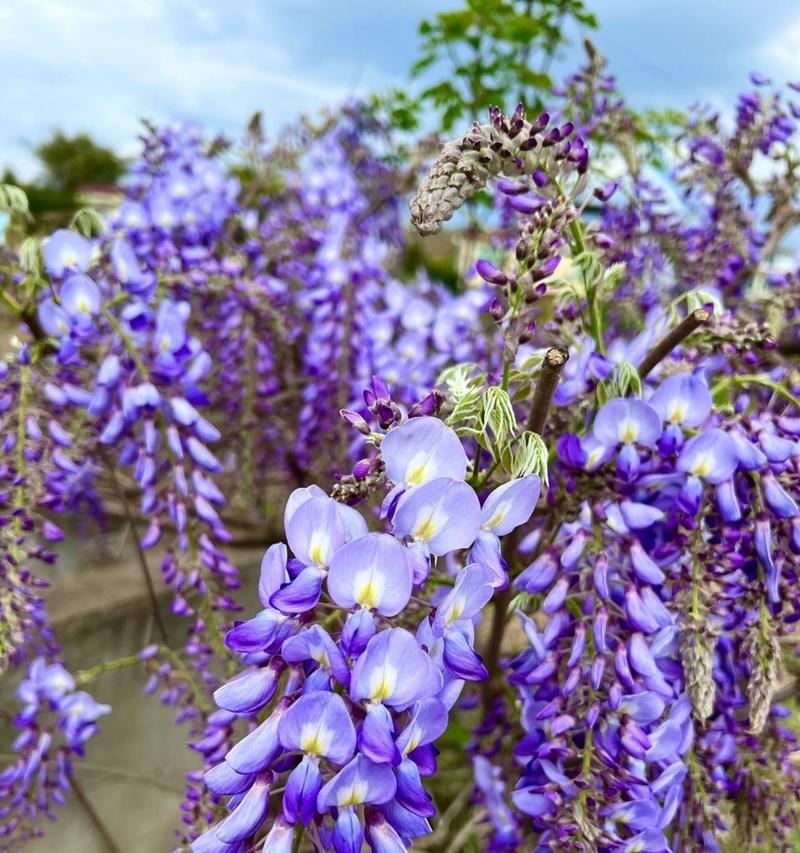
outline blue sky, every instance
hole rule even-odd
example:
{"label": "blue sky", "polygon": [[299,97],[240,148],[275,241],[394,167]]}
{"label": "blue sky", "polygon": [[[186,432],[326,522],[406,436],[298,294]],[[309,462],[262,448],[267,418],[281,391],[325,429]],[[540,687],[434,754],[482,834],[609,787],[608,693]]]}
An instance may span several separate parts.
{"label": "blue sky", "polygon": [[[177,118],[193,119],[213,130],[236,134],[254,109],[262,109],[268,127],[275,129],[301,112],[317,110],[347,97],[402,84],[417,51],[417,21],[434,11],[458,7],[457,0],[127,0],[1,0],[0,5],[0,75],[3,111],[0,123],[0,165],[11,165],[26,179],[36,172],[30,147],[57,127],[69,132],[85,131],[124,154],[135,153],[139,116],[161,121]],[[800,78],[800,4],[795,0],[598,0],[594,5],[603,26],[594,39],[610,60],[631,102],[637,106],[686,106],[699,98],[721,106],[731,102],[751,69],[758,68],[780,80]],[[576,47],[558,66],[568,68]]]}

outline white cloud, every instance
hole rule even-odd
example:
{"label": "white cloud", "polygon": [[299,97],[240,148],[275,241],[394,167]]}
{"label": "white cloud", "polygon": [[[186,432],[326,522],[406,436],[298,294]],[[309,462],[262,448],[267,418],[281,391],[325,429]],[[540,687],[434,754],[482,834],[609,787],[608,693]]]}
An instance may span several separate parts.
{"label": "white cloud", "polygon": [[[0,124],[0,166],[9,163],[29,178],[34,162],[29,148],[56,127],[71,132],[86,130],[101,142],[120,148],[136,136],[142,116],[163,122],[179,116],[197,120],[215,129],[235,133],[254,109],[263,109],[268,127],[276,128],[299,112],[340,101],[352,93],[349,86],[323,77],[314,65],[300,67],[263,14],[265,6],[256,0],[229,0],[223,14],[215,0],[138,0],[128,4],[113,0],[5,0],[0,6],[0,77],[3,81],[4,116]],[[372,83],[378,76],[371,70],[367,76]]]}
{"label": "white cloud", "polygon": [[770,73],[777,74],[789,79],[800,79],[800,15],[786,26],[782,27],[771,37],[761,44],[756,55],[767,63]]}

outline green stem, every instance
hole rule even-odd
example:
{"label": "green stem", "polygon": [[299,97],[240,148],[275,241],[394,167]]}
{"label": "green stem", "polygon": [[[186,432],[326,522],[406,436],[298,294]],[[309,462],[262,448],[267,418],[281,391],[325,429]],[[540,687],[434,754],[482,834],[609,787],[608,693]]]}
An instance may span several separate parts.
{"label": "green stem", "polygon": [[582,766],[582,775],[588,779],[591,771],[591,763],[593,748],[593,729],[590,728],[586,731]]}
{"label": "green stem", "polygon": [[785,387],[779,383],[777,383],[765,376],[753,374],[725,377],[713,386],[712,392],[712,396],[730,386],[760,385],[770,389],[774,392],[782,396],[800,410],[800,400]]}
{"label": "green stem", "polygon": [[103,673],[117,670],[128,666],[137,664],[142,662],[138,655],[130,655],[109,661],[104,662],[88,669],[79,671],[75,677],[76,686],[83,686],[91,682],[97,677]]}
{"label": "green stem", "polygon": [[504,358],[502,380],[501,386],[504,391],[507,391],[509,386],[510,380],[510,371],[511,365],[510,360]]}

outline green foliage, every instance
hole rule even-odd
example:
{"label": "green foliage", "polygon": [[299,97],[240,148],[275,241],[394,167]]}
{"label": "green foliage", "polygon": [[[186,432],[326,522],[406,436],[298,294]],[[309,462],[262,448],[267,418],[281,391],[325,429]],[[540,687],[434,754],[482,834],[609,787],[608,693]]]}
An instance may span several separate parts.
{"label": "green foliage", "polygon": [[[36,183],[21,183],[11,170],[6,169],[0,181],[5,185],[15,185],[16,190],[27,198],[27,205],[23,216],[16,216],[17,224],[27,226],[21,231],[48,231],[59,225],[66,224],[79,205],[77,193],[81,185],[92,184],[115,185],[125,172],[125,163],[111,150],[97,144],[85,133],[69,137],[57,130],[52,136],[34,149],[42,165],[43,175]],[[79,210],[78,217],[71,226],[82,233],[91,226]],[[4,209],[4,201],[0,198],[0,209]],[[12,212],[12,221],[16,218]]]}
{"label": "green foliage", "polygon": [[125,169],[123,161],[117,157],[113,151],[97,144],[88,135],[83,133],[70,137],[57,130],[50,138],[36,147],[35,152],[45,170],[44,185],[54,190],[73,194],[80,185],[89,183],[114,184],[123,176]]}
{"label": "green foliage", "polygon": [[517,430],[517,424],[510,396],[506,390],[498,386],[488,386],[481,397],[480,431],[479,443],[492,451],[495,461],[501,461],[510,441]]}
{"label": "green foliage", "polygon": [[105,229],[105,224],[103,219],[97,211],[89,207],[84,207],[77,211],[71,219],[69,227],[88,239],[101,235]]}
{"label": "green foliage", "polygon": [[642,383],[638,371],[632,364],[623,361],[616,365],[609,376],[597,385],[596,392],[598,405],[602,405],[610,399],[618,397],[624,397],[631,393],[638,397],[642,396]]}
{"label": "green foliage", "polygon": [[[68,212],[75,209],[75,199],[73,193],[34,184],[25,184],[20,182],[12,171],[6,169],[0,180],[7,186],[11,186],[26,197],[26,209],[24,215],[16,216],[20,223],[38,218],[43,214],[54,212]],[[15,218],[14,212],[11,220]]]}
{"label": "green foliage", "polygon": [[29,214],[29,204],[27,196],[21,188],[10,183],[0,183],[0,211],[5,211],[12,217],[27,217]]}
{"label": "green foliage", "polygon": [[410,240],[404,245],[400,259],[400,269],[406,279],[412,278],[418,270],[424,269],[432,280],[443,284],[453,292],[457,292],[461,283],[461,277],[452,253],[441,255],[435,255],[427,251],[422,242]]}
{"label": "green foliage", "polygon": [[452,427],[461,435],[469,434],[474,435],[478,434],[480,413],[482,404],[481,399],[486,376],[477,365],[470,363],[457,364],[443,371],[437,380],[437,385],[445,387],[448,399],[452,402],[453,408],[446,421],[447,425]]}
{"label": "green foliage", "polygon": [[412,78],[426,78],[442,73],[422,90],[416,100],[394,93],[387,99],[386,118],[397,128],[408,130],[417,126],[420,110],[432,107],[437,115],[439,128],[445,132],[484,113],[488,105],[496,105],[509,111],[520,101],[531,110],[541,109],[543,95],[550,91],[553,84],[548,72],[551,63],[565,43],[564,30],[571,22],[586,28],[595,28],[598,22],[582,0],[465,0],[464,5],[457,10],[440,13],[421,22],[419,29],[422,40],[421,54],[410,70]]}
{"label": "green foliage", "polygon": [[512,477],[516,478],[525,476],[529,474],[537,474],[545,485],[549,484],[548,469],[548,452],[547,447],[542,438],[535,432],[525,431],[520,437],[518,442],[505,467]]}

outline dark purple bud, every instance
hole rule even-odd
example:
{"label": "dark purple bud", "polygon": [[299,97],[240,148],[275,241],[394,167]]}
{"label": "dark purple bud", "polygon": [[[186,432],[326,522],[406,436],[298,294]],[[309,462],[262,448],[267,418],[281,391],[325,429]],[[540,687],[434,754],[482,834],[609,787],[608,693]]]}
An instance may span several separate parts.
{"label": "dark purple bud", "polygon": [[524,183],[502,179],[497,182],[497,188],[506,195],[519,195],[528,192],[528,186]]}
{"label": "dark purple bud", "polygon": [[546,204],[546,200],[539,196],[526,195],[522,196],[509,197],[508,202],[509,206],[520,213],[528,215],[533,214]]}
{"label": "dark purple bud", "polygon": [[552,275],[556,270],[561,260],[560,255],[554,255],[547,260],[544,264],[533,270],[531,270],[531,275],[534,281],[539,281]]}
{"label": "dark purple bud", "polygon": [[611,181],[600,187],[594,189],[593,194],[599,201],[605,202],[609,200],[615,193],[619,185],[619,181]]}
{"label": "dark purple bud", "polygon": [[444,397],[440,391],[433,391],[424,397],[410,408],[407,417],[412,418],[424,416],[433,416],[437,414],[444,401]]}
{"label": "dark purple bud", "polygon": [[380,460],[377,458],[365,458],[356,463],[353,469],[353,476],[359,479],[362,479],[368,476],[379,468],[381,464]]}
{"label": "dark purple bud", "polygon": [[550,180],[549,176],[543,171],[538,169],[533,172],[532,178],[535,184],[538,188],[542,188],[549,184]]}
{"label": "dark purple bud", "polygon": [[489,283],[500,285],[504,285],[508,283],[508,277],[492,264],[488,261],[484,259],[479,259],[476,264],[476,271],[480,277]]}
{"label": "dark purple bud", "polygon": [[495,298],[491,302],[489,308],[489,312],[492,317],[496,321],[500,321],[505,313],[502,304],[499,299]]}
{"label": "dark purple bud", "polygon": [[159,648],[158,644],[153,643],[147,646],[139,652],[138,658],[143,661],[149,660],[153,658],[158,654]]}
{"label": "dark purple bud", "polygon": [[371,432],[371,428],[365,419],[358,413],[354,411],[346,409],[341,409],[339,413],[342,418],[357,430],[364,435],[369,435]]}

